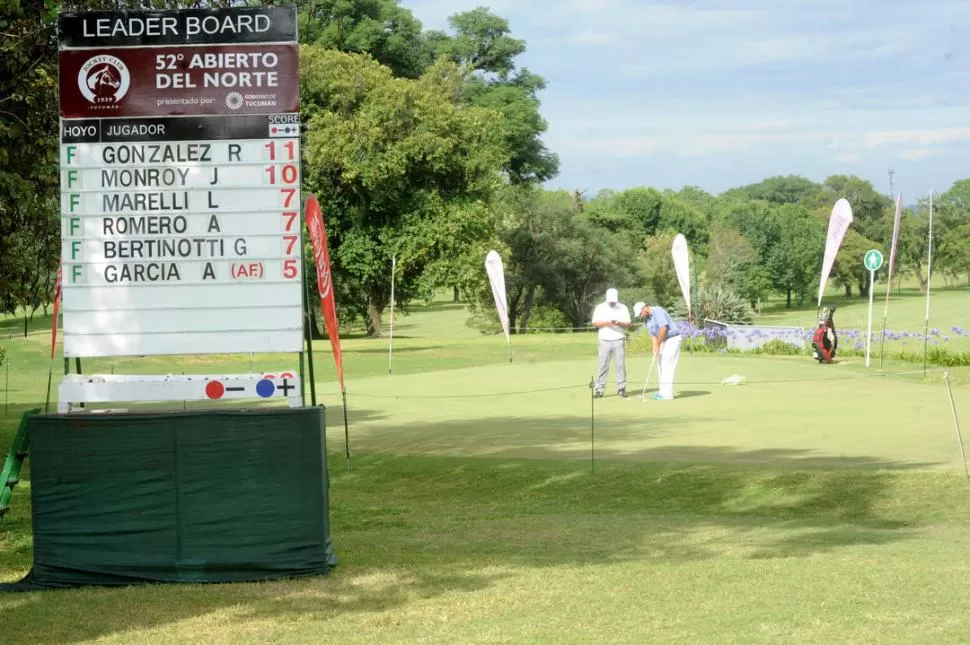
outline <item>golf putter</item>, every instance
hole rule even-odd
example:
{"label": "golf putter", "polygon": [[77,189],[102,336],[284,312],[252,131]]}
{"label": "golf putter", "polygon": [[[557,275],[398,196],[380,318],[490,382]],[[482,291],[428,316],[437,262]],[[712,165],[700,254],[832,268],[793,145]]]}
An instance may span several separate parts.
{"label": "golf putter", "polygon": [[645,395],[649,380],[649,378],[653,370],[657,356],[653,356],[651,362],[645,381],[641,395],[641,400],[645,399]]}

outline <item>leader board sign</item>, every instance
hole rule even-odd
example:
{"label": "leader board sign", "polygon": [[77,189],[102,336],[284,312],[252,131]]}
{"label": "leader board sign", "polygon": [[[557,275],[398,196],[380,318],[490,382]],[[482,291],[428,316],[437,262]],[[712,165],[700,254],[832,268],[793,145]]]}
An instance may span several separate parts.
{"label": "leader board sign", "polygon": [[298,57],[295,8],[274,7],[175,11],[63,13],[59,16],[60,160],[64,356],[79,357],[302,351],[303,335],[301,193]]}

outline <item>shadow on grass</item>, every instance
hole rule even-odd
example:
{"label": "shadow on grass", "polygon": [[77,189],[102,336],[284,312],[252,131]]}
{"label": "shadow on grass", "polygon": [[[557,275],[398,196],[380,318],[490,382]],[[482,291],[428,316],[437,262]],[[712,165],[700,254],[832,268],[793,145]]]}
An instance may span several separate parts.
{"label": "shadow on grass", "polygon": [[[882,469],[901,470],[939,466],[939,462],[917,461],[891,461],[876,457],[831,455],[805,449],[774,449],[742,450],[729,446],[671,445],[669,440],[683,436],[686,430],[721,419],[691,414],[672,416],[666,414],[677,401],[652,401],[649,392],[645,401],[637,395],[621,400],[615,397],[597,400],[595,404],[644,416],[606,416],[597,411],[592,429],[590,416],[503,416],[437,420],[420,423],[385,424],[358,432],[353,440],[364,453],[401,455],[435,455],[471,458],[518,458],[566,461],[589,460],[592,441],[597,459],[641,462],[738,463],[776,468]],[[665,416],[650,416],[653,406],[664,406]],[[668,438],[667,445],[655,446],[656,439]],[[335,413],[329,417],[328,425],[332,426],[339,415]],[[341,437],[330,442],[332,450],[336,450]]]}
{"label": "shadow on grass", "polygon": [[[428,345],[424,346],[411,346],[393,347],[393,354],[415,352],[423,352],[443,349],[441,345]],[[353,354],[388,354],[388,349],[386,345],[378,348],[356,348],[343,350],[343,353],[348,355]],[[395,340],[403,337],[395,336]]]}
{"label": "shadow on grass", "polygon": [[[592,473],[588,463],[428,456],[355,455],[349,473],[339,452],[330,455],[332,535],[341,564],[329,576],[254,584],[216,585],[151,585],[142,587],[0,595],[0,615],[17,629],[4,631],[4,642],[58,645],[127,632],[140,641],[139,630],[161,629],[188,619],[206,620],[205,630],[240,624],[279,633],[295,617],[325,622],[342,614],[402,611],[423,599],[477,592],[530,572],[544,570],[547,584],[568,587],[570,573],[557,568],[628,564],[634,567],[696,561],[740,562],[753,559],[802,557],[859,546],[878,546],[908,539],[926,520],[928,503],[937,512],[963,504],[962,490],[938,488],[902,471],[929,464],[891,462],[869,457],[816,459],[798,450],[740,450],[730,447],[668,446],[630,450],[641,463],[597,461]],[[541,447],[551,436],[530,437],[526,431],[573,428],[578,420],[574,417],[509,419],[498,418],[435,425],[436,435],[450,447],[487,427],[483,441]],[[613,439],[623,442],[645,434],[662,434],[667,420],[634,420],[612,424]],[[9,527],[19,535],[5,537],[18,544],[29,534],[29,520]],[[632,580],[643,572],[638,568],[609,571]],[[417,429],[405,426],[395,430],[402,439]],[[559,449],[545,445],[546,452],[557,454]]]}
{"label": "shadow on grass", "polygon": [[[5,337],[11,334],[23,338],[25,323],[25,317],[20,315],[15,317],[11,316],[4,317],[0,317],[0,335]],[[28,334],[46,330],[49,334],[51,325],[51,314],[43,314],[42,310],[38,310],[32,318],[28,313],[26,325]]]}
{"label": "shadow on grass", "polygon": [[[724,567],[734,560],[742,574],[745,560],[802,557],[859,546],[878,546],[910,538],[924,506],[920,498],[928,492],[888,471],[786,471],[693,464],[599,465],[595,471],[565,464],[509,460],[367,456],[356,458],[354,470],[348,473],[332,460],[332,531],[341,565],[328,576],[253,584],[217,585],[151,585],[120,590],[93,589],[0,596],[0,613],[18,630],[5,632],[7,643],[66,644],[124,632],[152,629],[222,611],[224,615],[205,619],[216,623],[245,624],[274,631],[292,616],[324,622],[342,614],[401,611],[424,599],[477,592],[537,570],[548,570],[547,584],[569,587],[569,574],[557,568],[628,564],[633,567],[716,560]],[[643,569],[612,569],[609,575],[636,578]]]}
{"label": "shadow on grass", "polygon": [[675,399],[688,398],[693,398],[710,395],[712,393],[709,391],[685,391],[681,392],[675,392]]}

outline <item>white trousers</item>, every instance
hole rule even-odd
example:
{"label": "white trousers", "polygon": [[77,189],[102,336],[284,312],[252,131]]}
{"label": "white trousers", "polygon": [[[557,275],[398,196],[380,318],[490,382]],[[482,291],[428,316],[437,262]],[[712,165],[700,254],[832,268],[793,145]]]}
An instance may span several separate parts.
{"label": "white trousers", "polygon": [[667,338],[661,345],[659,359],[658,394],[665,399],[673,399],[673,385],[675,373],[681,350],[682,335]]}

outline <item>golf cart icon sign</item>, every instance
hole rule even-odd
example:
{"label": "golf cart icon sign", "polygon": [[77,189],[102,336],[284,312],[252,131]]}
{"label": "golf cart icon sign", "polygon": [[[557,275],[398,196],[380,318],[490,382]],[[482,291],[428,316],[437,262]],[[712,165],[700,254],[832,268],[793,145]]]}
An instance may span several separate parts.
{"label": "golf cart icon sign", "polygon": [[876,271],[880,269],[883,263],[883,254],[878,250],[873,249],[867,252],[864,257],[864,264],[866,268],[871,271]]}

